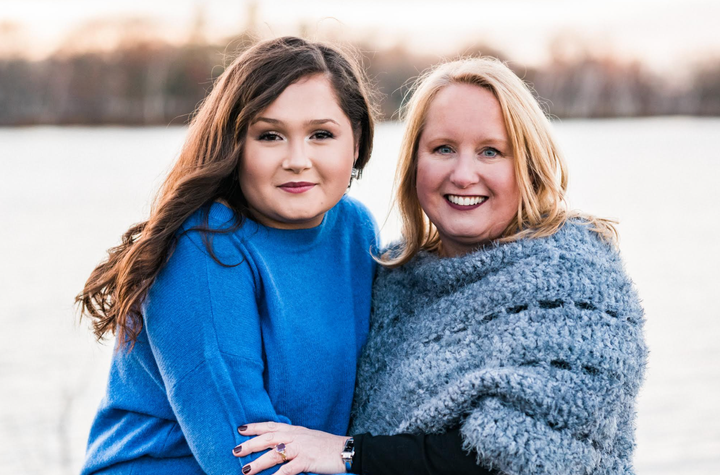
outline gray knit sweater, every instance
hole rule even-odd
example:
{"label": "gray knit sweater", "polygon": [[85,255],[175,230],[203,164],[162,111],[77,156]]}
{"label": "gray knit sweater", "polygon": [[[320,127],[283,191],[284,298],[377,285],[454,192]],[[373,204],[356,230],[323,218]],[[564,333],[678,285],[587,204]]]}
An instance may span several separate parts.
{"label": "gray knit sweater", "polygon": [[634,402],[642,381],[647,354],[643,336],[643,309],[616,250],[581,223],[571,222],[551,237],[494,245],[461,257],[441,259],[430,253],[419,253],[409,264],[394,270],[380,269],[374,288],[370,335],[360,362],[351,433],[394,434],[408,432],[438,433],[460,423],[466,448],[476,448],[481,465],[509,474],[633,474]]}

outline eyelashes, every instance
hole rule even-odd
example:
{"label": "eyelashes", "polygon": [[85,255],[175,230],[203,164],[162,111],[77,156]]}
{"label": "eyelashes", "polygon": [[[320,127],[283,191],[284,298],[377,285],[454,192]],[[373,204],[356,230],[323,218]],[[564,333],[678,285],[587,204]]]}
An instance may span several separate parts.
{"label": "eyelashes", "polygon": [[272,132],[264,132],[259,135],[257,139],[261,141],[277,141],[282,139],[282,138],[279,134]]}
{"label": "eyelashes", "polygon": [[325,130],[318,130],[310,137],[322,140],[327,139],[331,139],[335,137],[332,133],[332,132]]}
{"label": "eyelashes", "polygon": [[[480,156],[487,158],[495,158],[503,155],[499,150],[493,147],[486,147],[480,151]],[[445,155],[450,154],[455,152],[449,145],[441,145],[434,148],[433,152],[441,155]]]}
{"label": "eyelashes", "polygon": [[[262,141],[279,141],[285,139],[282,135],[276,132],[269,131],[267,132],[263,132],[258,135],[257,140]],[[309,138],[316,140],[323,140],[332,139],[336,136],[331,132],[327,130],[319,130],[312,133]]]}

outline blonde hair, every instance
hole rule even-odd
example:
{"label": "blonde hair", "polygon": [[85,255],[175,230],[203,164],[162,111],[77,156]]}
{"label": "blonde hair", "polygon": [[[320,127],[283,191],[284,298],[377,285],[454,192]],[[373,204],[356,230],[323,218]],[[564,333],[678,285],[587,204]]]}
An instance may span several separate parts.
{"label": "blonde hair", "polygon": [[422,209],[416,191],[417,153],[419,140],[423,131],[429,107],[439,91],[451,84],[470,84],[490,90],[499,102],[513,151],[516,179],[521,197],[516,215],[496,242],[509,242],[524,238],[537,238],[553,235],[570,218],[580,218],[605,239],[611,242],[617,241],[617,233],[612,221],[568,210],[565,198],[567,187],[567,166],[552,134],[550,122],[525,83],[498,59],[487,57],[457,60],[439,65],[420,76],[411,90],[412,97],[400,113],[406,124],[395,180],[397,189],[396,202],[401,215],[404,246],[397,254],[383,256],[380,262],[390,268],[405,264],[420,250],[439,251],[441,243],[437,230]]}

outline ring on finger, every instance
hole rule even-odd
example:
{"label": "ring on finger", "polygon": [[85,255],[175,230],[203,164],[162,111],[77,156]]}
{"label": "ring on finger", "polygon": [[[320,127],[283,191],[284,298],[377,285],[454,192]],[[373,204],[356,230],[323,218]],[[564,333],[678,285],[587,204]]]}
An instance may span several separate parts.
{"label": "ring on finger", "polygon": [[275,446],[274,450],[281,456],[283,463],[286,463],[288,460],[285,450],[286,447],[284,443],[280,443]]}

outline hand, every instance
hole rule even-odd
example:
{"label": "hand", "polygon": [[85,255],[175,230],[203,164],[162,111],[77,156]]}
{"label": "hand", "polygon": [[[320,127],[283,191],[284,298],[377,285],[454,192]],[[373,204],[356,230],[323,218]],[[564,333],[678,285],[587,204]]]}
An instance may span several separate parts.
{"label": "hand", "polygon": [[244,456],[268,449],[272,449],[254,461],[244,466],[242,470],[245,475],[255,474],[273,466],[284,463],[282,456],[275,448],[280,443],[285,444],[285,454],[287,461],[276,473],[283,475],[294,475],[303,472],[313,472],[319,474],[336,474],[345,472],[345,467],[340,456],[348,437],[335,435],[302,427],[273,422],[249,424],[239,433],[246,436],[256,436],[237,447],[232,452],[237,457]]}

